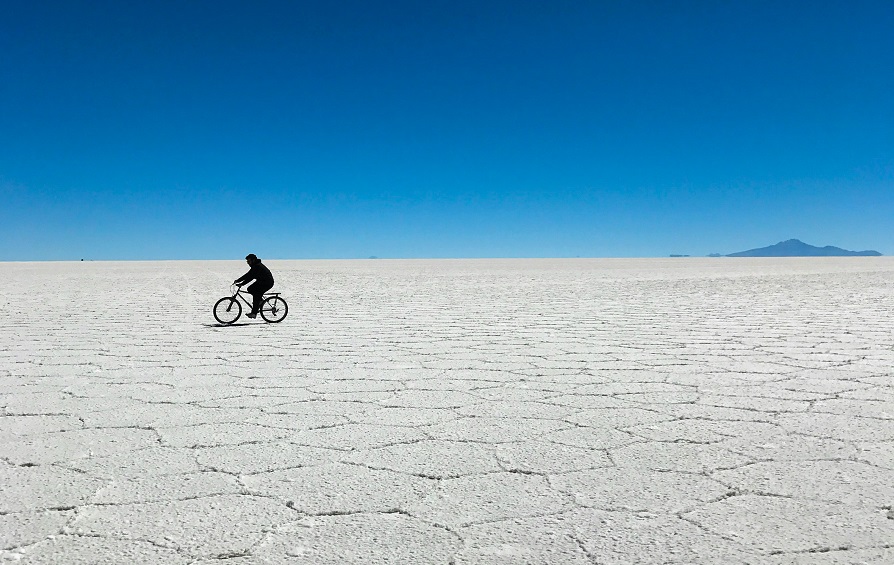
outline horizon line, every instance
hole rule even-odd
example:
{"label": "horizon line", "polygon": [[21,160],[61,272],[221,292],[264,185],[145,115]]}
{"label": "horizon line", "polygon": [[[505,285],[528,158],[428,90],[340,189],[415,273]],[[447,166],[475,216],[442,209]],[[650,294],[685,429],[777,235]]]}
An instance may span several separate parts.
{"label": "horizon line", "polygon": [[[385,261],[458,260],[579,260],[602,259],[738,259],[874,259],[881,257],[890,257],[890,255],[883,254],[875,256],[842,255],[838,256],[744,256],[736,257],[725,254],[703,255],[670,254],[657,256],[650,255],[622,256],[520,256],[454,257],[380,257],[376,256],[362,257],[327,257],[305,258],[285,258],[281,257],[261,258],[262,261]],[[227,259],[215,258],[161,259],[22,259],[4,260],[0,259],[0,263],[73,263],[162,262],[228,261],[239,262],[245,261],[240,258]]]}

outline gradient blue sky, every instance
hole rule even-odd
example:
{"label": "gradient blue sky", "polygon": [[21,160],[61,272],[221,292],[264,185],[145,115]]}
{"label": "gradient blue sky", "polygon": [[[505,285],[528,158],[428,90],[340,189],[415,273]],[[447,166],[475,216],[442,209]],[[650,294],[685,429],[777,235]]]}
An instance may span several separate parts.
{"label": "gradient blue sky", "polygon": [[250,251],[264,258],[467,257],[601,257],[728,253],[796,238],[815,244],[894,253],[894,6],[890,1],[666,1],[465,1],[159,2],[10,0],[0,6],[0,260],[240,259]]}

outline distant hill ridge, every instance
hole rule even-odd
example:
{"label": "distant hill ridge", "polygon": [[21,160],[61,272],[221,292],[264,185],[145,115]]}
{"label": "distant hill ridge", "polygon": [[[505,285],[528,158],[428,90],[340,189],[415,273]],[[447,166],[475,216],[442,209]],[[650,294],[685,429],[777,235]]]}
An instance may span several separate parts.
{"label": "distant hill ridge", "polygon": [[851,251],[832,246],[818,247],[805,243],[797,239],[791,239],[769,246],[725,255],[729,257],[821,257],[844,256],[882,256],[880,252],[872,250],[860,251]]}

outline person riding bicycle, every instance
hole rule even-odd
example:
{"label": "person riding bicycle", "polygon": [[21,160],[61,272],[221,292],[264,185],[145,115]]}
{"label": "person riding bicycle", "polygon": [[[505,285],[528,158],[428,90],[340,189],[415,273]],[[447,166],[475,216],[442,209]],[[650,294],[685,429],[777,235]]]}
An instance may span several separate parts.
{"label": "person riding bicycle", "polygon": [[274,284],[274,279],[271,272],[254,253],[246,256],[246,260],[251,269],[244,275],[233,282],[238,286],[242,286],[252,280],[256,281],[245,289],[253,296],[253,304],[252,311],[247,316],[250,318],[255,318],[260,310],[264,293],[270,290]]}

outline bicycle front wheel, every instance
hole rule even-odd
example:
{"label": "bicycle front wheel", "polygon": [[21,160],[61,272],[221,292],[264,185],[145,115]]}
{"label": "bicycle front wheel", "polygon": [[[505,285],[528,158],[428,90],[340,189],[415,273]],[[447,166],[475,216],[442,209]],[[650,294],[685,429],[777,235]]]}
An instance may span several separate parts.
{"label": "bicycle front wheel", "polygon": [[288,312],[288,306],[284,299],[276,296],[265,299],[260,312],[263,319],[268,322],[275,323],[282,321],[286,316]]}
{"label": "bicycle front wheel", "polygon": [[239,301],[232,297],[223,297],[214,305],[213,313],[216,320],[220,323],[225,325],[229,325],[237,321],[242,312],[242,307]]}

